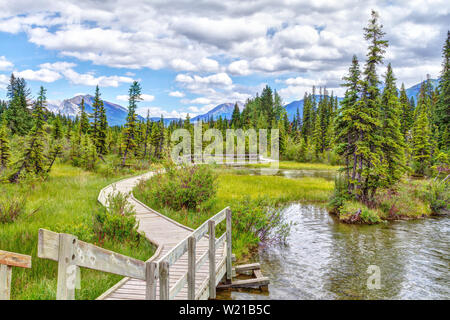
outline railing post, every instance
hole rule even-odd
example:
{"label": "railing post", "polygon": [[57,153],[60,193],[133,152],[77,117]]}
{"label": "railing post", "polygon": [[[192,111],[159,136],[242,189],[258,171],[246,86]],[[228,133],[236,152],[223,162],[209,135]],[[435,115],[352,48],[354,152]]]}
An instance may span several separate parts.
{"label": "railing post", "polygon": [[0,264],[0,300],[10,300],[11,282],[12,271],[12,267],[8,265],[6,265]]}
{"label": "railing post", "polygon": [[210,220],[208,221],[209,233],[209,298],[211,299],[215,299],[216,297],[216,272],[215,253],[216,255],[215,244],[216,240],[215,235],[215,221]]}
{"label": "railing post", "polygon": [[159,277],[159,270],[158,265],[157,263],[152,261],[153,262],[146,262],[146,300],[156,300],[157,286],[157,281]]}
{"label": "railing post", "polygon": [[226,266],[227,282],[231,282],[232,278],[232,213],[230,208],[227,208],[226,215],[226,244],[227,244],[226,248],[227,252],[226,259]]}
{"label": "railing post", "polygon": [[75,300],[75,290],[77,279],[77,266],[75,263],[75,257],[77,237],[69,234],[59,234],[58,274],[57,289],[57,300]]}
{"label": "railing post", "polygon": [[160,274],[159,272],[160,278],[159,276],[160,282],[160,300],[169,300],[169,292],[170,288],[169,283],[169,266],[168,262],[164,261],[163,261],[159,263]]}
{"label": "railing post", "polygon": [[188,238],[188,275],[187,273],[188,281],[188,299],[191,300],[195,300],[196,289],[195,282],[196,260],[196,241],[195,237],[192,236]]}

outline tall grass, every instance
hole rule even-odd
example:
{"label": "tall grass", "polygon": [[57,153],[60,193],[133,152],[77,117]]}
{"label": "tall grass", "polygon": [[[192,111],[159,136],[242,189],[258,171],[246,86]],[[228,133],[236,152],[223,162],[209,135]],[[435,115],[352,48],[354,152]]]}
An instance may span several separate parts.
{"label": "tall grass", "polygon": [[[32,256],[32,269],[15,268],[13,272],[12,285],[12,299],[56,299],[57,262],[37,258],[38,228],[45,228],[53,231],[73,233],[78,235],[81,241],[92,236],[90,227],[94,214],[100,210],[105,210],[97,202],[98,192],[105,186],[122,177],[108,178],[67,165],[57,164],[53,169],[48,181],[25,184],[0,184],[0,195],[7,197],[26,195],[27,199],[23,214],[13,223],[0,225],[0,249],[25,254]],[[120,276],[84,269],[81,272],[81,289],[76,292],[77,299],[94,299],[122,278]],[[106,240],[100,244],[104,248],[143,260],[148,259],[153,253],[153,247],[147,242],[134,243]]]}
{"label": "tall grass", "polygon": [[[337,170],[341,167],[340,166],[324,164],[325,163],[307,163],[291,161],[281,161],[278,164],[278,169],[295,170]],[[271,164],[265,163],[262,163],[258,164],[250,164],[246,165],[249,167],[258,168],[268,168],[272,165]]]}

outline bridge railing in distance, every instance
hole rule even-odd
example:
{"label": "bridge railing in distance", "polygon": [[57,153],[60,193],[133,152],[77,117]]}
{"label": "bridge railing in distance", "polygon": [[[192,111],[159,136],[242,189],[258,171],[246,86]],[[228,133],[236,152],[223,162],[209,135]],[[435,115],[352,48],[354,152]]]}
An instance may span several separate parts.
{"label": "bridge railing in distance", "polygon": [[225,163],[230,164],[237,163],[235,164],[254,163],[258,163],[259,159],[259,154],[250,154],[233,154],[213,155],[191,154],[179,156],[177,159],[178,162],[191,163],[210,163],[223,164]]}
{"label": "bridge railing in distance", "polygon": [[[206,296],[212,299],[216,298],[216,287],[225,273],[228,281],[231,281],[232,271],[232,251],[231,228],[232,217],[231,208],[227,207],[205,222],[157,261],[151,262],[148,270],[149,274],[149,278],[154,280],[147,292],[147,299],[156,299],[157,278],[159,278],[160,299],[167,300],[174,299],[181,290],[187,283],[188,287],[188,300],[196,300]],[[170,288],[170,266],[183,256],[188,251],[188,267],[186,272]],[[196,274],[209,258],[209,275],[196,292]],[[197,261],[196,257],[196,244],[208,233],[209,240],[209,247]],[[226,219],[226,232],[217,240],[215,236],[215,226]],[[216,248],[221,246],[226,241],[226,249],[219,262],[217,268],[216,257]]]}
{"label": "bridge railing in distance", "polygon": [[54,232],[44,229],[39,229],[38,256],[40,258],[53,260],[58,262],[57,300],[75,300],[75,288],[79,288],[80,276],[79,268],[82,267],[138,279],[143,280],[148,282],[146,269],[148,262],[143,261],[110,251],[86,242],[80,241],[75,235]]}
{"label": "bridge railing in distance", "polygon": [[16,253],[0,250],[0,300],[10,300],[11,285],[12,271],[12,267],[31,268],[31,256]]}

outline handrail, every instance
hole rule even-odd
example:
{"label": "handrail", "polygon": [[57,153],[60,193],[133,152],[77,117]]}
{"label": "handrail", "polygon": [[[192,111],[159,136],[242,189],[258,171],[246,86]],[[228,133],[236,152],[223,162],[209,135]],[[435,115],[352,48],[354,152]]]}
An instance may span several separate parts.
{"label": "handrail", "polygon": [[[231,209],[227,207],[218,213],[204,222],[203,224],[182,240],[162,257],[153,263],[154,265],[153,270],[157,270],[158,274],[149,275],[150,277],[159,278],[160,290],[160,299],[173,299],[188,282],[188,299],[194,299],[197,295],[195,288],[195,275],[206,261],[209,256],[210,267],[208,284],[209,283],[210,298],[215,298],[216,278],[217,271],[215,258],[216,248],[226,241],[228,246],[224,251],[224,255],[220,262],[223,263],[225,258],[227,264],[226,269],[227,279],[231,279]],[[184,273],[170,289],[169,269],[177,260],[183,256],[188,251],[188,271]],[[209,248],[197,261],[195,247],[197,242],[207,234],[205,233],[209,233]],[[227,225],[226,232],[218,239],[215,238],[215,226],[226,219]],[[151,295],[153,299],[156,298],[156,284],[149,290],[154,293]],[[199,290],[203,290],[203,285]]]}
{"label": "handrail", "polygon": [[12,271],[12,267],[31,268],[31,256],[0,250],[0,300],[10,300],[11,287]]}

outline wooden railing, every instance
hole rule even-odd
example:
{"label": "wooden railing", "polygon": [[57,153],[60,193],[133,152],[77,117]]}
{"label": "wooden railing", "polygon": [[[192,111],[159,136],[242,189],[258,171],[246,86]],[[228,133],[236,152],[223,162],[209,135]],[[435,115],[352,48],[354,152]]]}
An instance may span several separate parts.
{"label": "wooden railing", "polygon": [[[160,299],[173,299],[187,283],[188,287],[188,299],[199,299],[206,296],[205,290],[209,287],[209,298],[215,298],[217,285],[226,273],[227,279],[231,281],[232,271],[231,221],[231,209],[227,207],[204,223],[157,261],[150,260],[146,262],[107,250],[89,243],[81,241],[75,236],[70,234],[58,233],[43,229],[39,229],[38,257],[58,261],[57,300],[75,300],[75,289],[79,288],[80,278],[79,268],[82,267],[146,281],[146,299],[151,300],[156,299],[157,283],[159,279]],[[170,288],[169,267],[188,251],[188,267],[185,273],[176,282],[174,286]],[[207,259],[209,259],[209,276],[197,292],[195,286],[195,279],[198,272]],[[197,262],[196,258],[196,243],[208,233],[209,239],[209,248],[203,254]],[[222,220],[226,220],[226,231],[219,239],[215,239],[215,228]],[[226,248],[216,269],[216,248],[220,246],[226,241]],[[0,254],[0,264],[4,263]]]}
{"label": "wooden railing", "polygon": [[[216,296],[216,286],[226,272],[227,279],[231,281],[232,269],[231,234],[231,209],[227,207],[205,222],[157,261],[151,262],[150,273],[150,278],[154,280],[148,292],[148,299],[156,299],[156,279],[159,278],[160,292],[160,299],[167,300],[175,298],[187,282],[188,288],[188,299],[200,299],[204,294],[206,289],[209,288],[209,293],[208,297],[214,299]],[[177,260],[183,256],[188,251],[188,266],[187,270],[176,282],[170,289],[170,268]],[[208,258],[209,260],[209,277],[201,284],[200,289],[196,291],[195,283],[196,275]],[[201,256],[197,261],[196,256],[196,244],[208,233],[209,240],[209,248]],[[226,232],[218,239],[214,238],[216,225],[226,219]],[[219,263],[219,267],[216,269],[216,248],[223,244],[226,240],[226,249]]]}
{"label": "wooden railing", "polygon": [[12,267],[31,268],[31,257],[27,255],[4,251],[0,250],[0,300],[9,300],[10,298],[11,287]]}
{"label": "wooden railing", "polygon": [[78,240],[76,236],[70,234],[58,233],[43,229],[39,229],[38,258],[50,259],[58,262],[57,300],[71,300],[75,299],[75,288],[79,287],[80,278],[79,267],[82,267],[138,279],[146,281],[147,277],[146,269],[148,264],[143,261],[113,252],[85,242]]}
{"label": "wooden railing", "polygon": [[177,158],[179,162],[209,163],[214,163],[221,164],[225,163],[229,164],[236,163],[242,163],[246,162],[251,163],[257,163],[259,159],[259,154],[233,154],[213,155],[191,154],[187,155],[183,155]]}

